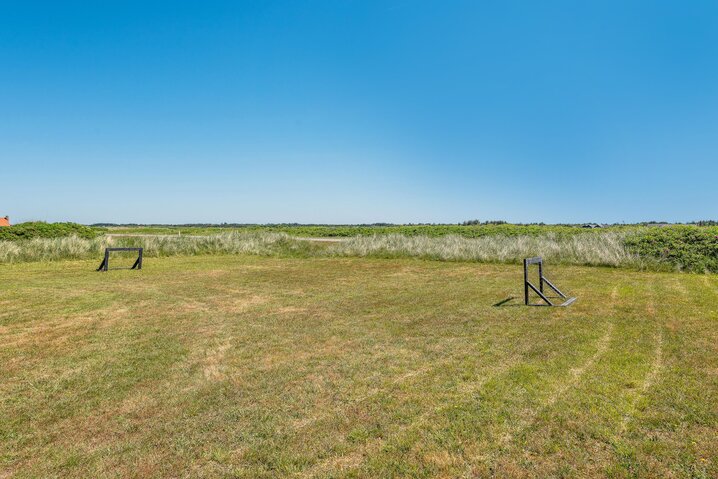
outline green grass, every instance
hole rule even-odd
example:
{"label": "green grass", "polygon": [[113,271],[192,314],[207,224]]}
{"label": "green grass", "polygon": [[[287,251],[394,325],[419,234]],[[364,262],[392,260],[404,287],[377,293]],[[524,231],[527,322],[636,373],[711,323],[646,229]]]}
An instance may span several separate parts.
{"label": "green grass", "polygon": [[2,265],[0,274],[0,477],[247,477],[649,477],[706,478],[718,476],[718,277],[706,275],[634,272],[620,269],[554,266],[547,271],[555,282],[580,298],[571,308],[523,308],[516,299],[499,308],[493,304],[521,293],[520,270],[515,266],[396,259],[239,257],[223,256],[148,258],[142,271],[93,272],[96,260]]}
{"label": "green grass", "polygon": [[447,224],[423,225],[280,225],[202,226],[159,226],[97,227],[98,232],[106,232],[116,234],[209,235],[225,232],[279,232],[301,237],[346,237],[397,234],[408,236],[424,236],[435,237],[449,235],[455,235],[471,238],[500,235],[507,236],[534,236],[550,234],[561,236],[571,236],[579,234],[589,234],[598,232],[636,230],[637,226],[617,226],[594,230],[568,225],[526,225],[504,224],[463,225]]}

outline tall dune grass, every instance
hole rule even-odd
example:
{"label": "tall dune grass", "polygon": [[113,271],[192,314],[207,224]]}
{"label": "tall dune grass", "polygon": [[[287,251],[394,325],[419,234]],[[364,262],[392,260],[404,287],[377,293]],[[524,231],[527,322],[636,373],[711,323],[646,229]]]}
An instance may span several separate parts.
{"label": "tall dune grass", "polygon": [[111,244],[105,236],[92,239],[85,239],[74,235],[60,238],[37,238],[21,241],[0,241],[0,263],[7,263],[37,261],[51,261],[69,259],[80,259],[98,256],[105,246]]}
{"label": "tall dune grass", "polygon": [[666,265],[642,257],[626,248],[626,234],[618,232],[568,236],[549,233],[541,236],[505,236],[501,235],[472,238],[450,235],[438,237],[410,236],[396,234],[354,237],[342,242],[329,245],[296,240],[285,233],[271,232],[232,232],[206,236],[172,236],[118,237],[104,236],[92,239],[85,239],[74,236],[63,238],[40,238],[24,241],[0,241],[0,263],[7,263],[72,259],[100,259],[106,246],[125,246],[143,247],[145,256],[150,257],[228,254],[281,255],[312,257],[352,256],[357,257],[414,257],[447,261],[464,261],[518,263],[524,257],[541,256],[553,263],[582,265],[623,266],[666,270]]}
{"label": "tall dune grass", "polygon": [[277,254],[291,249],[289,244],[293,241],[286,233],[262,232],[252,232],[244,233],[233,232],[206,236],[157,236],[116,238],[112,241],[120,243],[124,246],[140,246],[144,248],[144,254],[148,256],[185,256],[221,254],[247,254],[266,255]]}
{"label": "tall dune grass", "polygon": [[478,238],[469,238],[453,235],[434,237],[391,235],[364,237],[356,237],[332,247],[331,253],[336,255],[351,256],[399,257],[416,257],[441,260],[516,263],[527,257],[540,256],[553,263],[584,265],[617,266],[639,266],[643,262],[637,255],[630,253],[624,244],[625,234],[614,233],[567,236],[560,236],[549,233],[541,236],[486,236]]}
{"label": "tall dune grass", "polygon": [[195,237],[191,236],[177,237],[124,237],[120,238],[107,236],[91,239],[85,239],[74,236],[59,238],[38,238],[20,242],[0,241],[0,263],[28,262],[33,261],[52,261],[66,259],[100,259],[105,247],[143,247],[145,256],[153,257],[183,255],[224,254],[250,254],[265,255],[291,251],[293,247],[289,236],[282,233],[257,232],[255,233],[226,233],[209,236]]}

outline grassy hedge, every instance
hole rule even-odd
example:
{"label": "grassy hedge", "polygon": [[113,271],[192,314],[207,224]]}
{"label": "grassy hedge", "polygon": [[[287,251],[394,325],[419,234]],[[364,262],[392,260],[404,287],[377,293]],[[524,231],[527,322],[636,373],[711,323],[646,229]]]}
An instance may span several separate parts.
{"label": "grassy hedge", "polygon": [[644,258],[652,258],[671,265],[676,269],[685,271],[718,273],[718,228],[712,227],[682,226],[672,226],[663,228],[647,228],[626,237],[625,244],[630,251]]}
{"label": "grassy hedge", "polygon": [[18,224],[14,226],[0,228],[0,241],[16,241],[27,240],[37,238],[59,238],[73,236],[85,239],[91,239],[96,237],[99,233],[94,229],[89,227],[74,223],[67,222],[63,223],[28,222]]}

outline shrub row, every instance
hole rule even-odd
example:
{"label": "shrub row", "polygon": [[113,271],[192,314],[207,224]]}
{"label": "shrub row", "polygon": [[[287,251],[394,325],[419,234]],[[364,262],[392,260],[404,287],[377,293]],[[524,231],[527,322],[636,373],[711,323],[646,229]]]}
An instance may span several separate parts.
{"label": "shrub row", "polygon": [[71,222],[60,223],[32,222],[26,222],[13,226],[0,228],[0,241],[14,241],[27,240],[35,238],[59,238],[73,236],[85,239],[91,239],[97,237],[99,232],[92,228]]}
{"label": "shrub row", "polygon": [[646,228],[626,237],[625,243],[629,251],[641,257],[655,259],[663,263],[667,263],[677,270],[718,273],[718,229],[713,227],[683,226],[672,226],[661,228]]}

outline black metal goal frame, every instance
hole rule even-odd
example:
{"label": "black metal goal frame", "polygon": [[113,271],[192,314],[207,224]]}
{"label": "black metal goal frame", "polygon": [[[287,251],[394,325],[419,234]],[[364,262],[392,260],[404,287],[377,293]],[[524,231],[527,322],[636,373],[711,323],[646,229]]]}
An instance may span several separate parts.
{"label": "black metal goal frame", "polygon": [[[111,248],[107,247],[109,248],[105,248],[105,252],[103,261],[97,269],[97,271],[109,271],[109,266],[110,252],[117,251],[137,251],[138,255],[137,259],[131,268],[132,270],[137,269],[137,270],[142,269],[143,252],[143,248],[120,247],[116,248]],[[118,269],[126,269],[124,268],[115,268]]]}
{"label": "black metal goal frame", "polygon": [[[545,302],[547,306],[568,306],[578,299],[574,297],[569,298],[545,277],[543,273],[543,259],[540,257],[525,258],[523,262],[524,270],[524,287],[525,305],[538,306],[542,305],[530,303],[529,294],[530,290],[532,290]],[[544,293],[544,285],[547,285],[563,299],[566,300],[561,304],[554,304]],[[529,265],[538,264],[539,280],[539,286],[538,288],[529,281]]]}

